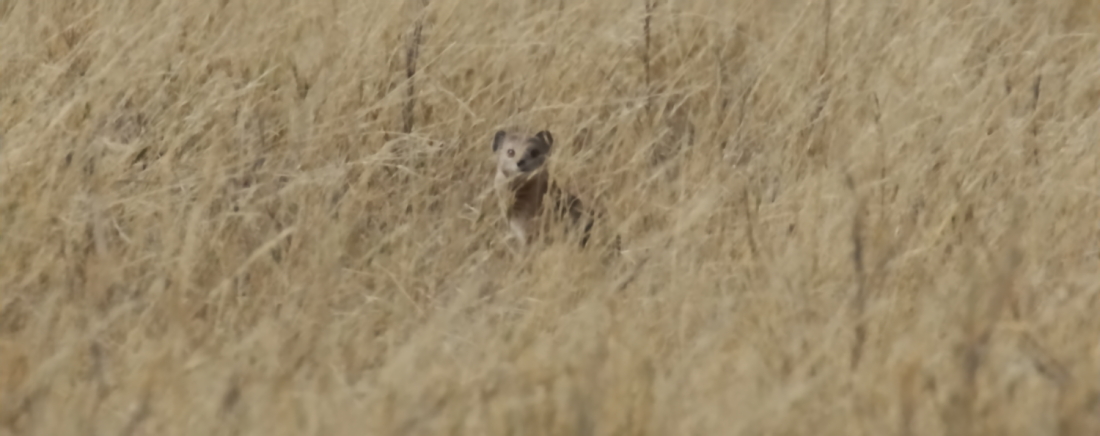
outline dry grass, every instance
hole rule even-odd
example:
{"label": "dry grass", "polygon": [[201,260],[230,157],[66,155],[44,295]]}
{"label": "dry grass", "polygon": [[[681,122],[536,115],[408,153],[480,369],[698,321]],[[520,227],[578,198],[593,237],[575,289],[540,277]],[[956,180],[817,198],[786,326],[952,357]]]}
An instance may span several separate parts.
{"label": "dry grass", "polygon": [[[0,434],[137,434],[916,435],[1100,434],[1100,7],[1088,0],[727,1],[577,0],[406,1],[194,0],[184,2],[11,0],[0,7]],[[507,227],[483,193],[491,179],[490,137],[497,128],[513,125],[551,129],[560,144],[553,166],[560,181],[608,210],[600,236],[621,235],[626,254],[548,242],[529,254],[515,254],[501,243]]]}

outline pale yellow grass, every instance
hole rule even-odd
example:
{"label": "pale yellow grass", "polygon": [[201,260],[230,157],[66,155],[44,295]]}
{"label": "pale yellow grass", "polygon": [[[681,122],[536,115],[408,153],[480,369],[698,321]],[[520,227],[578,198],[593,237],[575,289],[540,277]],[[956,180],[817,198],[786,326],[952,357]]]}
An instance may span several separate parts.
{"label": "pale yellow grass", "polygon": [[[411,1],[195,0],[187,1],[9,0],[0,11],[0,435],[353,434],[384,435],[771,435],[1100,434],[1100,8],[1095,1],[979,0],[656,1],[632,0]],[[502,243],[508,227],[484,193],[492,178],[490,139],[497,128],[551,129],[559,145],[552,165],[558,180],[608,211],[592,250],[558,242],[518,255]],[[607,239],[621,235],[624,254],[609,253]],[[414,88],[407,80],[408,60],[415,60]]]}

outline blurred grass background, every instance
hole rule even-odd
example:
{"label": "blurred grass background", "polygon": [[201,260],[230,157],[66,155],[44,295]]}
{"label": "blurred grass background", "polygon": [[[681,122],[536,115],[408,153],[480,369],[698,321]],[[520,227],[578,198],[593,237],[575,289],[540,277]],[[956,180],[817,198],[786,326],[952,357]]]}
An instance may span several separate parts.
{"label": "blurred grass background", "polygon": [[[1100,434],[1100,59],[1100,3],[1086,0],[719,1],[715,0],[328,1],[194,0],[184,1],[14,0],[0,2],[0,434],[727,435]],[[502,245],[507,225],[482,195],[493,179],[489,140],[496,129],[515,125],[552,131],[558,143],[551,166],[559,182],[608,211],[599,234],[622,236],[622,256],[555,243],[517,254]]]}

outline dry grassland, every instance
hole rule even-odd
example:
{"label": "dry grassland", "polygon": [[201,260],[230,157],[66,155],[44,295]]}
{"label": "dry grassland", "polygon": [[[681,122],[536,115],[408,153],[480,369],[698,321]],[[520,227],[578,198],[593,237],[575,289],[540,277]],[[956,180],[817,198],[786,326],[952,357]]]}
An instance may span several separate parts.
{"label": "dry grassland", "polygon": [[[192,0],[184,1],[8,0],[0,9],[0,435],[331,435],[1012,435],[1100,435],[1100,3],[1087,0],[817,0],[813,1],[625,0],[416,1]],[[508,227],[485,191],[492,179],[491,134],[507,125],[551,130],[558,141],[553,174],[579,196],[601,204],[607,214],[588,249],[553,241],[521,254],[503,243]],[[611,235],[622,237],[623,253],[608,249]]]}

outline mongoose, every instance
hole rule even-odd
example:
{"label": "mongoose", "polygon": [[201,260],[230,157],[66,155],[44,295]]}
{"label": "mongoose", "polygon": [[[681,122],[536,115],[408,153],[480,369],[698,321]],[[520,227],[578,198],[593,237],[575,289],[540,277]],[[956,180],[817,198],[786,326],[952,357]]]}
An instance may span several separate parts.
{"label": "mongoose", "polygon": [[540,229],[539,220],[545,206],[552,207],[553,218],[567,218],[576,226],[584,225],[580,242],[582,247],[586,247],[596,215],[585,207],[577,197],[560,189],[550,178],[545,164],[555,141],[549,131],[543,130],[531,136],[503,131],[497,131],[493,139],[492,149],[498,160],[494,186],[505,197],[507,216],[512,232],[524,247],[533,240]]}

